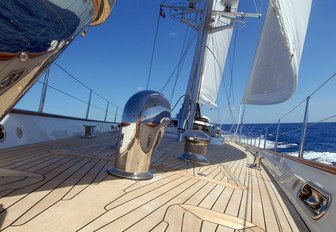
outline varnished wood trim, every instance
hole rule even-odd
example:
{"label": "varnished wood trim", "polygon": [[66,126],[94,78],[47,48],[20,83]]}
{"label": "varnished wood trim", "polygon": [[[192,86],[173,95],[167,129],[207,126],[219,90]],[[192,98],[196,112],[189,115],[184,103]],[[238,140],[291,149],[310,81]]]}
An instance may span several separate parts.
{"label": "varnished wood trim", "polygon": [[18,58],[20,58],[20,54],[22,53],[26,53],[27,54],[29,58],[35,58],[42,55],[48,53],[46,52],[35,53],[31,53],[24,51],[21,52],[13,53],[0,52],[0,59],[1,61],[5,61],[11,59],[15,57]]}
{"label": "varnished wood trim", "polygon": [[[257,151],[267,155],[267,153],[285,158],[299,163],[305,165],[316,168],[317,169],[336,175],[336,167],[321,163],[309,160],[299,158],[285,154],[272,151],[265,149],[260,149],[253,147],[252,148],[255,149]],[[252,147],[250,146],[244,146],[247,147]]]}

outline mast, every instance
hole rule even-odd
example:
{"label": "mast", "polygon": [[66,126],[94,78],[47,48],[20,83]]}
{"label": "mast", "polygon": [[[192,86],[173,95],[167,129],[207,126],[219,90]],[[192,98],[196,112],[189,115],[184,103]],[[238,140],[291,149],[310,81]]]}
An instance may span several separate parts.
{"label": "mast", "polygon": [[201,22],[197,29],[198,31],[198,35],[197,42],[190,75],[188,84],[185,95],[184,101],[178,115],[178,141],[182,141],[182,135],[186,129],[193,129],[194,118],[195,116],[196,106],[198,99],[198,94],[200,89],[202,66],[203,66],[205,49],[206,48],[207,36],[209,32],[209,24],[213,5],[213,1],[205,1],[203,9],[201,18]]}
{"label": "mast", "polygon": [[[198,103],[204,104],[210,107],[217,107],[215,102],[219,88],[220,81],[224,70],[224,66],[230,42],[232,30],[237,17],[243,18],[248,17],[260,17],[260,14],[252,14],[241,12],[237,12],[238,4],[239,0],[223,0],[219,1],[209,0],[205,0],[202,9],[194,8],[198,0],[189,0],[186,8],[179,5],[173,6],[165,5],[161,5],[161,7],[169,8],[173,10],[172,16],[176,17],[182,22],[195,29],[198,33],[197,42],[188,84],[184,98],[184,101],[178,115],[178,141],[182,141],[182,135],[186,129],[193,129],[195,115]],[[197,15],[197,19],[199,16],[201,20],[195,23],[186,19],[186,15],[192,14]]]}
{"label": "mast", "polygon": [[202,15],[202,21],[199,28],[196,49],[193,62],[192,69],[189,80],[188,87],[186,91],[186,97],[190,96],[190,118],[188,121],[187,129],[193,129],[194,118],[195,118],[196,107],[198,100],[200,88],[201,80],[201,75],[203,70],[204,57],[206,46],[208,35],[210,29],[209,25],[210,25],[212,11],[213,5],[213,1],[205,1],[203,10]]}

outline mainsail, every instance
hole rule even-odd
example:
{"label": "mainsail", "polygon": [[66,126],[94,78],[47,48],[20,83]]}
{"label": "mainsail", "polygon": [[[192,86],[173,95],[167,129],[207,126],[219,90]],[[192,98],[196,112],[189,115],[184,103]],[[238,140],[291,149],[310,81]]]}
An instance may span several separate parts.
{"label": "mainsail", "polygon": [[312,0],[271,0],[268,8],[264,24],[247,85],[243,99],[243,104],[250,104],[263,105],[280,103],[286,100],[292,96],[297,86],[299,65],[302,53],[306,33]]}
{"label": "mainsail", "polygon": [[[217,106],[216,101],[223,73],[232,33],[233,25],[233,20],[235,17],[234,12],[237,12],[237,9],[239,0],[230,0],[224,1],[214,0],[213,9],[214,14],[212,28],[228,27],[224,30],[209,30],[209,33],[207,37],[206,49],[204,59],[203,69],[201,77],[201,85],[199,95],[199,103],[204,104],[212,108],[216,108]],[[231,12],[227,14],[231,14],[232,18],[228,17],[230,16],[223,17],[223,14],[216,14],[216,12]]]}

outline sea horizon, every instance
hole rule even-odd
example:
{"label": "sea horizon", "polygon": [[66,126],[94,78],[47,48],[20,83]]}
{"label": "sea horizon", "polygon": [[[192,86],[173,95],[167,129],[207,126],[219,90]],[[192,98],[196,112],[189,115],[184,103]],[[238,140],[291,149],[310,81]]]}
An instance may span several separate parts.
{"label": "sea horizon", "polygon": [[[309,122],[307,126],[306,138],[304,145],[304,152],[303,157],[306,159],[315,161],[331,165],[336,166],[336,122],[321,122],[317,123],[313,122]],[[271,124],[267,123],[248,123],[243,125],[242,130],[243,137],[241,137],[242,141],[247,143],[251,143],[254,145],[255,140],[256,145],[270,150],[274,150],[278,123]],[[303,123],[280,123],[280,128],[277,148],[277,152],[283,153],[297,157],[299,153],[303,128]],[[223,124],[222,128],[224,132],[230,130],[226,130],[233,125],[231,124]],[[267,126],[267,133],[265,136],[266,128]]]}

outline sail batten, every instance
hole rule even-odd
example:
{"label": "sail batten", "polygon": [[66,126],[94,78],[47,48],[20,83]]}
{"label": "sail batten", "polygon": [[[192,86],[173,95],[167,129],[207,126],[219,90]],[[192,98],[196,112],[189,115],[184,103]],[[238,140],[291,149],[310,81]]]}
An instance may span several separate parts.
{"label": "sail batten", "polygon": [[299,66],[305,38],[312,0],[298,0],[294,1],[288,0],[272,0],[268,7],[264,24],[259,42],[251,70],[248,82],[243,99],[243,104],[248,104],[263,105],[280,103],[288,99],[293,95],[297,85]]}
{"label": "sail batten", "polygon": [[[217,96],[224,71],[224,67],[228,51],[232,33],[233,22],[234,18],[223,17],[219,14],[215,14],[214,21],[212,25],[213,31],[210,30],[210,32],[207,37],[207,41],[203,67],[201,78],[201,85],[199,95],[199,103],[207,106],[211,108],[217,108]],[[220,1],[214,0],[213,12],[225,12],[226,7],[230,7],[230,12],[236,12],[238,5],[238,0]]]}

